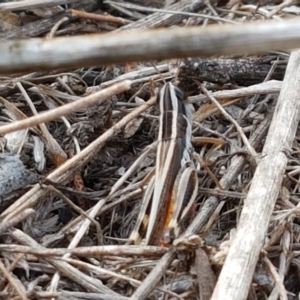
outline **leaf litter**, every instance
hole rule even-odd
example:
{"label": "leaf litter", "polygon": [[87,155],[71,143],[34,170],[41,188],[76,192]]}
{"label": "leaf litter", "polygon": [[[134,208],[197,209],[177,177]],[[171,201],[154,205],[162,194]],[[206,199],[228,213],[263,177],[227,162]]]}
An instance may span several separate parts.
{"label": "leaf litter", "polygon": [[[187,58],[177,61],[149,62],[127,63],[111,66],[83,67],[79,69],[62,69],[22,74],[14,74],[0,78],[0,125],[3,126],[79,100],[125,80],[130,80],[131,87],[110,95],[102,102],[85,107],[38,125],[1,135],[0,175],[1,239],[1,291],[3,299],[123,299],[131,297],[136,289],[156,266],[163,268],[162,259],[168,253],[169,261],[158,283],[140,299],[161,299],[165,296],[174,299],[210,299],[230,246],[257,163],[248,150],[253,148],[255,153],[261,153],[267,130],[280,90],[289,54],[285,52],[274,52],[258,56],[222,57],[217,59]],[[271,18],[286,19],[298,13],[293,3],[263,3],[259,6],[232,0],[228,4],[212,2],[204,5],[197,1],[190,6],[182,1],[153,1],[146,1],[76,1],[72,4],[45,6],[37,0],[35,6],[22,8],[23,2],[7,2],[0,5],[9,12],[0,15],[1,38],[13,39],[35,37],[52,37],[96,33],[110,34],[130,28],[152,28],[164,26],[197,26],[232,21],[240,23]],[[200,229],[176,241],[175,251],[156,246],[126,245],[137,216],[147,177],[155,166],[155,143],[157,136],[159,114],[154,98],[163,80],[177,79],[186,93],[193,109],[193,144],[201,166],[198,171],[199,189],[195,205],[195,213],[190,222],[197,220],[196,215],[211,205],[205,216],[200,216]],[[284,182],[270,222],[263,250],[266,254],[258,261],[249,293],[248,299],[264,299],[278,289],[276,272],[284,273],[282,288],[294,300],[300,291],[298,250],[299,246],[298,195],[298,141],[297,134],[289,158]],[[243,159],[238,171],[230,174],[236,156]],[[221,113],[205,91],[219,101],[225,111]],[[177,10],[178,14],[160,14],[155,10]],[[282,255],[287,260],[283,270],[274,268],[282,268]],[[252,148],[244,148],[246,138]],[[144,158],[138,163],[134,164],[144,152]]]}

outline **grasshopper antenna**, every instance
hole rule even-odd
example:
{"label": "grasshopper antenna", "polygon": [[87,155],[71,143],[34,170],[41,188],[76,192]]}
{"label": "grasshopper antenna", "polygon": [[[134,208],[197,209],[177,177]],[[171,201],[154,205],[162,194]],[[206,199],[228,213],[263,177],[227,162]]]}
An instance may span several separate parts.
{"label": "grasshopper antenna", "polygon": [[152,62],[151,63],[152,67],[154,68],[162,80],[165,85],[166,83],[166,81],[161,72],[157,69],[156,65]]}

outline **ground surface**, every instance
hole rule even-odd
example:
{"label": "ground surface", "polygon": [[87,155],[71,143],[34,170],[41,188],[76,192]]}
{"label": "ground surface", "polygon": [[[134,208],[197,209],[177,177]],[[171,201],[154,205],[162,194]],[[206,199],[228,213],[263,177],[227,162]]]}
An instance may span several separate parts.
{"label": "ground surface", "polygon": [[[281,136],[277,142],[287,146],[280,149],[286,159],[281,168],[275,156],[270,161],[268,170],[261,171],[264,157],[271,153],[266,151],[262,154],[272,117],[285,105],[277,107],[290,52],[274,49],[261,55],[239,55],[214,58],[183,58],[179,60],[149,61],[146,54],[136,63],[125,62],[107,66],[91,63],[74,68],[66,67],[58,55],[55,67],[39,68],[19,64],[17,74],[9,73],[9,64],[0,80],[0,179],[1,231],[0,292],[1,299],[128,299],[162,299],[164,295],[170,299],[210,299],[213,292],[231,243],[235,236],[238,223],[242,224],[244,203],[249,212],[253,212],[247,205],[248,197],[257,198],[257,215],[253,213],[251,225],[245,225],[244,236],[251,235],[258,249],[249,254],[249,285],[242,291],[250,299],[290,299],[296,299],[300,289],[299,278],[299,223],[298,214],[299,156],[297,118],[286,113],[287,122],[280,127],[291,132],[291,137]],[[203,3],[199,1],[180,1],[173,4],[161,1],[80,1],[66,5],[46,6],[37,2],[35,6],[27,7],[22,1],[0,4],[0,42],[38,37],[54,41],[58,37],[103,34],[101,40],[116,32],[163,27],[202,27],[217,23],[221,26],[229,22],[241,23],[272,19],[283,20],[297,17],[299,8],[291,3],[266,2],[259,5],[234,1],[227,3]],[[123,181],[119,181],[128,169],[157,140],[159,124],[159,111],[154,99],[166,80],[171,81],[185,92],[193,112],[192,145],[197,157],[194,161],[199,183],[193,210],[181,228],[182,236],[169,247],[137,245],[130,245],[129,237],[137,218],[147,183],[156,163],[156,149],[149,153]],[[92,99],[92,95],[97,95],[97,102],[39,122],[25,125],[30,128],[8,133],[7,125],[81,99]],[[252,187],[258,192],[254,197],[250,187],[257,182],[253,176],[262,176],[258,181],[265,182],[272,177],[272,169],[274,174],[268,198],[272,204],[258,208],[266,190]],[[119,86],[108,96],[102,96],[101,91],[124,79],[131,80],[131,88]],[[296,75],[294,89],[290,86],[290,103],[298,95]],[[264,216],[265,229],[259,227],[260,221],[259,215]],[[291,106],[287,111],[297,113],[297,108]],[[240,245],[239,254],[248,247]],[[223,110],[216,106],[216,100],[222,105]],[[220,299],[215,289],[214,299]],[[231,265],[231,269],[238,269],[238,265]],[[276,137],[273,148],[276,153]],[[255,238],[261,230],[262,236]]]}

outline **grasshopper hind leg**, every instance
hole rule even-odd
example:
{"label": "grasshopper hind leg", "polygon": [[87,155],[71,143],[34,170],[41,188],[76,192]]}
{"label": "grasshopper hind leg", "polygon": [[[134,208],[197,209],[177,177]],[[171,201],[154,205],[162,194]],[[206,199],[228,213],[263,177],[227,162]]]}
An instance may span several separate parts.
{"label": "grasshopper hind leg", "polygon": [[170,221],[165,228],[163,236],[162,244],[170,244],[174,239],[178,237],[183,230],[184,225],[187,221],[189,216],[193,210],[195,198],[196,198],[198,189],[198,178],[196,170],[191,162],[186,162],[182,167],[176,179],[173,189],[173,193],[175,193],[176,202],[174,208],[172,212],[172,217]]}
{"label": "grasshopper hind leg", "polygon": [[148,225],[150,209],[151,205],[151,200],[153,195],[155,179],[155,176],[152,176],[149,183],[143,198],[142,202],[136,222],[133,230],[129,238],[129,240],[133,242],[136,245],[140,244],[142,240],[145,235]]}

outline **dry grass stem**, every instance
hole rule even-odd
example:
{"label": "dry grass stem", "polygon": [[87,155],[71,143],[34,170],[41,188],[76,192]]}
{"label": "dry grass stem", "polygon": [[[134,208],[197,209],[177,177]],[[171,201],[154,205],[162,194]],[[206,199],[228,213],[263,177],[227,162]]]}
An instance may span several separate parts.
{"label": "dry grass stem", "polygon": [[4,134],[18,130],[34,126],[42,123],[51,121],[52,120],[86,107],[97,104],[99,105],[103,102],[107,100],[109,97],[118,93],[122,93],[130,88],[130,81],[123,81],[125,82],[118,83],[108,88],[95,93],[80,100],[54,109],[47,112],[42,113],[36,116],[28,118],[24,120],[8,125],[1,126],[0,130],[0,134]]}
{"label": "dry grass stem", "polygon": [[[282,282],[282,277],[281,279],[276,269],[269,259],[265,257],[264,260],[264,261],[266,264],[270,271],[270,272],[274,278],[275,281],[279,292],[280,299],[282,300],[286,300],[288,299],[286,291],[284,286]],[[276,292],[276,296],[275,294],[274,297],[270,297],[270,299],[277,299],[278,296]]]}
{"label": "dry grass stem", "polygon": [[0,223],[0,233],[6,232],[5,231],[9,228],[15,226],[23,221],[30,216],[36,212],[33,209],[29,208],[30,209],[25,209],[24,211],[19,213],[18,215],[11,217],[8,221]]}
{"label": "dry grass stem", "polygon": [[8,271],[5,267],[3,263],[0,260],[0,269],[1,271],[12,286],[15,289],[22,300],[26,300],[28,299],[25,293],[24,292],[23,288],[13,277]]}
{"label": "dry grass stem", "polygon": [[200,88],[202,91],[214,104],[228,120],[233,123],[240,135],[243,141],[251,155],[256,159],[257,159],[257,154],[256,152],[249,142],[242,129],[240,126],[226,111],[219,103],[207,90],[203,85],[200,85]]}
{"label": "dry grass stem", "polygon": [[78,247],[70,249],[65,248],[57,249],[37,249],[24,246],[16,245],[0,245],[0,249],[3,251],[12,252],[26,253],[35,255],[40,256],[61,256],[67,253],[78,256],[97,256],[95,255],[104,256],[132,256],[155,257],[159,257],[166,253],[167,250],[163,248],[154,246],[138,246],[130,245],[118,246],[112,245],[84,247]]}

